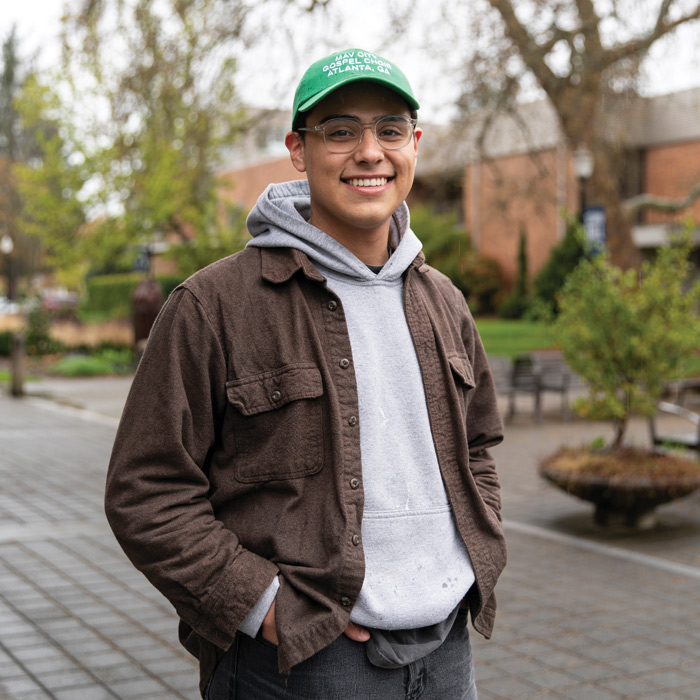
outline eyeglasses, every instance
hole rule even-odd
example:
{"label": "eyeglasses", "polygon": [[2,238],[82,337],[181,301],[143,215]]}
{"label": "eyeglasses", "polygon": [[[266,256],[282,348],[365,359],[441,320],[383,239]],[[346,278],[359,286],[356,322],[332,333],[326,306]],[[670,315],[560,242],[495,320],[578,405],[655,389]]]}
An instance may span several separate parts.
{"label": "eyeglasses", "polygon": [[321,132],[326,146],[331,153],[351,153],[360,145],[366,128],[372,128],[375,140],[385,150],[397,150],[406,146],[410,142],[418,120],[395,115],[378,117],[372,122],[362,123],[357,119],[349,117],[333,118],[319,125],[311,127],[299,127],[296,131]]}

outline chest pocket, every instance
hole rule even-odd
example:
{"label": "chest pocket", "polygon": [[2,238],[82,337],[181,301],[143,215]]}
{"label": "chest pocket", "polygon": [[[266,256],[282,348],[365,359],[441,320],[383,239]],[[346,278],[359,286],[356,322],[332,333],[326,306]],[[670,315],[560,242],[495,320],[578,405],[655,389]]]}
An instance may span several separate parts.
{"label": "chest pocket", "polygon": [[471,364],[467,358],[461,355],[452,354],[448,358],[449,364],[457,383],[463,386],[468,390],[475,388],[475,381],[473,371]]}
{"label": "chest pocket", "polygon": [[472,365],[467,358],[461,355],[452,354],[447,358],[452,371],[452,375],[462,399],[464,409],[466,410],[466,403],[468,399],[468,392],[472,390],[475,386],[475,382]]}
{"label": "chest pocket", "polygon": [[295,364],[254,376],[226,382],[227,398],[231,406],[235,446],[234,472],[240,482],[253,482],[296,478],[319,472],[323,463],[323,411],[322,404],[323,384],[320,372],[315,364]]}

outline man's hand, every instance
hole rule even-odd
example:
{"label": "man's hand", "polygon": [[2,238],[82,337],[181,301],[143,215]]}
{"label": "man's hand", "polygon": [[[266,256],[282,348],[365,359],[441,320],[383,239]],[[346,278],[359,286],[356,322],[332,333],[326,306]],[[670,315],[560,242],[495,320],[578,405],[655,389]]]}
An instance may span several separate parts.
{"label": "man's hand", "polygon": [[358,642],[365,642],[369,640],[370,634],[368,630],[352,622],[348,622],[348,623],[344,631],[344,634],[351,639]]}
{"label": "man's hand", "polygon": [[[274,600],[262,623],[261,630],[261,634],[264,639],[276,645],[279,645],[275,622],[275,602]],[[365,642],[369,640],[370,636],[368,630],[350,621],[344,630],[344,634],[349,638],[358,642]]]}
{"label": "man's hand", "polygon": [[264,639],[276,645],[280,643],[279,642],[276,630],[275,619],[275,607],[276,601],[273,600],[272,604],[269,609],[262,623],[261,630],[261,634]]}

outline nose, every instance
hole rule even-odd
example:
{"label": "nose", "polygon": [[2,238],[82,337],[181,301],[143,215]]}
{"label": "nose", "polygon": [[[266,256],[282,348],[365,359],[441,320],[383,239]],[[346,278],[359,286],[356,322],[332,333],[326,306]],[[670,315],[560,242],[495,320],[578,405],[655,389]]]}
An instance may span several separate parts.
{"label": "nose", "polygon": [[358,162],[376,162],[384,159],[384,151],[376,139],[374,131],[374,124],[363,125],[363,134],[361,140],[353,154],[355,158]]}

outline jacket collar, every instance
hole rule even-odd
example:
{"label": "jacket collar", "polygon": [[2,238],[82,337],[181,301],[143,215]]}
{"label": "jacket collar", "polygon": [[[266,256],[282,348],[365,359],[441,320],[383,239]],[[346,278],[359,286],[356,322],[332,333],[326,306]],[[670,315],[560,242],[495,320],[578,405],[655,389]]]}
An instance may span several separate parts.
{"label": "jacket collar", "polygon": [[[325,278],[316,268],[305,253],[293,248],[261,248],[261,271],[263,279],[274,284],[281,284],[290,280],[297,271],[301,270],[308,279],[319,282],[324,282]],[[429,268],[425,261],[425,256],[421,250],[409,267],[423,273],[428,272]]]}
{"label": "jacket collar", "polygon": [[300,270],[310,279],[321,283],[326,280],[303,252],[293,248],[261,248],[261,271],[263,279],[274,284],[280,284],[289,281],[294,274]]}

